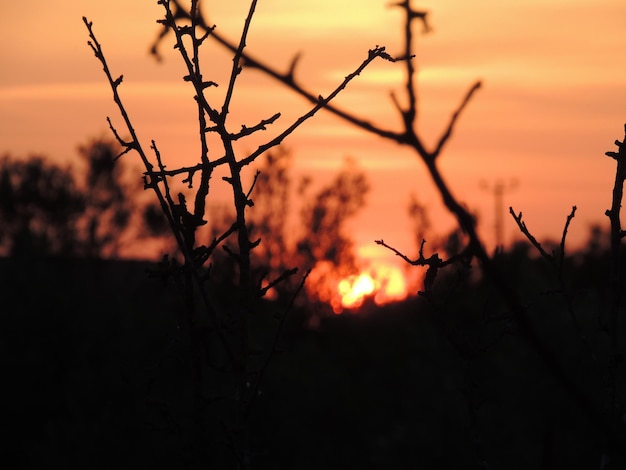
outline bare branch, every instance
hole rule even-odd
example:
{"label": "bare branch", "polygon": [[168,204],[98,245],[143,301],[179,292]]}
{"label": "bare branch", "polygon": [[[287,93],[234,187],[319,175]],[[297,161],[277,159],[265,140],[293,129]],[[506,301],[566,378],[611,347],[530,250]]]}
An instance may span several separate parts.
{"label": "bare branch", "polygon": [[517,224],[520,230],[535,247],[543,257],[550,261],[553,261],[553,256],[547,253],[541,245],[536,239],[530,232],[527,228],[526,224],[522,220],[522,211],[517,216],[512,207],[510,207],[509,211],[512,216]]}
{"label": "bare branch", "polygon": [[575,215],[577,208],[576,206],[573,206],[571,211],[566,220],[563,230],[560,245],[560,249],[558,261],[558,265],[559,277],[562,277],[562,271],[563,263],[565,255],[565,243],[568,230],[570,224]]}
{"label": "bare branch", "polygon": [[195,266],[198,267],[202,266],[209,258],[217,247],[233,233],[237,230],[237,223],[235,222],[226,230],[218,237],[214,238],[209,246],[201,246],[197,247],[194,251],[194,258],[196,262]]}
{"label": "bare branch", "polygon": [[113,125],[111,119],[107,116],[107,120],[110,129],[114,135],[119,144],[123,147],[123,151],[115,157],[115,160],[119,159],[123,155],[135,149],[136,146],[134,142],[127,142],[122,139]]}
{"label": "bare branch", "polygon": [[411,21],[417,19],[421,21],[423,25],[423,32],[426,33],[431,31],[431,28],[427,20],[428,11],[423,11],[413,10],[410,6],[410,0],[404,0],[397,3],[390,4],[390,6],[398,6],[406,10],[408,20]]}
{"label": "bare branch", "polygon": [[298,272],[298,268],[293,268],[283,272],[282,274],[272,281],[268,283],[265,287],[260,288],[257,294],[258,297],[262,297],[266,295],[267,292]]}
{"label": "bare branch", "polygon": [[300,52],[296,54],[295,54],[291,62],[287,73],[286,76],[291,82],[294,82],[295,78],[295,71],[297,64],[301,57],[301,53]]}
{"label": "bare branch", "polygon": [[165,166],[158,171],[144,172],[144,176],[150,174],[158,180],[165,178],[187,173],[188,177],[182,181],[186,183],[190,183],[190,179],[195,172],[205,170],[210,172],[217,167],[226,163],[226,157],[222,157],[206,164],[202,163],[187,167],[181,167],[171,170],[167,170]]}
{"label": "bare branch", "polygon": [[368,57],[351,73],[346,76],[341,84],[338,86],[325,98],[319,95],[315,106],[305,114],[300,117],[284,131],[273,139],[265,144],[259,146],[257,150],[239,162],[240,167],[247,165],[254,161],[260,155],[271,148],[278,145],[289,135],[304,122],[316,114],[320,110],[326,107],[348,84],[352,80],[356,77],[374,60],[379,57],[388,60],[395,60],[385,52],[385,48],[377,45],[375,48],[368,51]]}
{"label": "bare branch", "polygon": [[250,200],[250,196],[256,184],[261,173],[260,170],[257,170],[253,178],[253,181],[249,190],[247,194],[246,195],[246,199]]}
{"label": "bare branch", "polygon": [[459,254],[452,257],[447,260],[442,260],[437,253],[434,254],[427,258],[424,256],[423,251],[426,241],[424,238],[420,244],[419,255],[418,259],[412,260],[407,256],[386,243],[382,240],[375,240],[375,243],[388,249],[411,265],[416,266],[428,266],[428,267],[424,281],[424,291],[419,293],[429,296],[432,292],[435,280],[439,269],[449,265],[457,261],[465,259],[471,255],[468,247]]}
{"label": "bare branch", "polygon": [[[416,70],[412,60],[406,60],[404,64],[406,68],[406,83],[405,87],[408,97],[408,109],[401,111],[405,127],[407,133],[414,133],[414,125],[417,115],[417,98],[415,78]],[[404,34],[404,44],[405,50],[403,55],[407,58],[411,58],[414,56],[413,51],[414,44],[412,30],[413,19],[418,17],[413,15],[415,12],[411,9],[409,0],[405,0],[394,5],[399,6],[405,10],[406,16]],[[426,14],[423,12],[422,20],[426,26]]]}
{"label": "bare branch", "polygon": [[465,108],[474,94],[482,85],[482,81],[477,81],[468,91],[465,96],[461,103],[457,109],[452,116],[446,130],[440,138],[438,143],[435,149],[432,153],[431,158],[435,159],[440,153],[442,149],[447,142],[451,135],[455,125],[461,113]]}
{"label": "bare branch", "polygon": [[245,21],[239,44],[233,58],[233,64],[229,81],[228,87],[222,107],[221,115],[224,120],[229,112],[229,108],[237,77],[241,72],[242,69],[240,64],[244,49],[246,46],[246,41],[249,29],[256,6],[257,0],[252,0],[247,17]]}
{"label": "bare branch", "polygon": [[237,133],[233,133],[229,134],[230,138],[234,141],[246,136],[253,134],[255,132],[262,130],[266,130],[266,126],[275,122],[281,115],[281,113],[275,113],[274,115],[267,119],[262,120],[257,124],[251,127],[247,127],[244,125],[242,125],[241,131]]}
{"label": "bare branch", "polygon": [[[113,93],[113,98],[123,118],[132,139],[132,144],[139,155],[146,170],[144,174],[145,186],[153,189],[178,245],[183,255],[186,265],[193,265],[193,258],[184,240],[174,213],[175,204],[169,194],[168,186],[165,186],[167,195],[163,194],[158,184],[162,177],[154,172],[153,167],[141,145],[127,112],[118,93],[117,86],[111,74],[100,44],[93,31],[93,24],[83,17],[83,21],[87,27],[90,39],[88,44],[102,65],[103,69]],[[199,290],[203,303],[213,322],[216,322],[217,314],[214,304],[205,291],[200,288]],[[229,344],[220,330],[217,330],[217,336],[227,355],[234,364],[235,361],[234,354]],[[155,152],[162,175],[165,167],[161,160],[160,153],[152,140],[152,147]],[[196,270],[191,270],[190,274],[193,281],[197,286],[201,286],[202,282]],[[167,3],[163,0],[162,3]]]}
{"label": "bare branch", "polygon": [[[131,121],[118,92],[118,85],[113,78],[103,53],[102,48],[93,31],[93,23],[83,16],[83,21],[88,30],[90,40],[88,44],[103,67],[104,72],[111,88],[113,92],[113,99],[117,106],[131,136],[132,142],[125,142],[124,145],[133,147],[139,155],[143,163],[146,170],[147,185],[153,189],[159,201],[159,203],[178,242],[182,244],[182,239],[172,215],[170,208],[158,186],[158,178],[153,171],[153,166],[150,162],[140,143]],[[114,130],[114,134],[117,140],[123,142],[118,133]],[[108,119],[111,128],[113,129],[110,119]]]}

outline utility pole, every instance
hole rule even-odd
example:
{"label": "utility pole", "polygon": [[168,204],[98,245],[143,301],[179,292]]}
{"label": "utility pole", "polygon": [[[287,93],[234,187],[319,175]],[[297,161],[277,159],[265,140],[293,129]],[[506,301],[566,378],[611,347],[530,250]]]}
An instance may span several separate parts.
{"label": "utility pole", "polygon": [[505,193],[509,192],[517,187],[517,179],[511,179],[508,184],[501,179],[497,179],[495,183],[491,185],[484,181],[481,181],[480,186],[481,188],[491,192],[494,198],[494,234],[495,248],[497,249],[504,246],[504,218],[506,214],[503,201]]}

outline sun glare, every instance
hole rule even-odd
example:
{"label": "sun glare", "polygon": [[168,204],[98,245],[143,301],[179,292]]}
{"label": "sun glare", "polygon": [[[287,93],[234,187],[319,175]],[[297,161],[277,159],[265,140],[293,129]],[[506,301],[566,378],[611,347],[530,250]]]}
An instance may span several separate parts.
{"label": "sun glare", "polygon": [[395,301],[403,300],[407,294],[407,288],[405,279],[400,270],[395,267],[381,266],[359,274],[350,276],[340,280],[337,285],[337,292],[338,296],[331,302],[333,309],[336,314],[341,314],[345,309],[355,310],[362,306],[366,299],[372,299],[376,305],[380,305]]}
{"label": "sun glare", "polygon": [[347,308],[354,307],[358,307],[362,302],[365,297],[371,295],[378,286],[372,277],[368,273],[364,273],[357,276],[351,276],[340,281],[338,285],[338,290],[341,297],[341,302],[342,306]]}

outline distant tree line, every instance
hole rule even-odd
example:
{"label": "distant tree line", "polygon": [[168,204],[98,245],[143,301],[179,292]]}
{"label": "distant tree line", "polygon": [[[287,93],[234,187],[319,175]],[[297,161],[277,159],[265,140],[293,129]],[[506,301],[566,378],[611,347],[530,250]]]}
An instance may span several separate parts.
{"label": "distant tree line", "polygon": [[[114,258],[120,256],[123,247],[148,239],[167,238],[167,223],[157,203],[146,202],[141,181],[130,181],[123,159],[116,159],[122,150],[116,141],[99,138],[94,138],[78,148],[80,159],[85,165],[84,172],[71,166],[61,166],[42,154],[19,159],[7,153],[0,158],[0,253],[6,256],[57,256]],[[309,286],[310,297],[329,297],[327,281],[354,274],[360,267],[354,251],[354,243],[346,229],[346,222],[363,207],[370,184],[353,159],[346,159],[343,166],[329,183],[313,190],[313,180],[308,175],[297,180],[292,173],[292,152],[280,147],[263,156],[255,177],[255,204],[250,216],[250,231],[264,242],[255,253],[254,270],[262,279],[278,277],[295,263],[307,269],[317,267],[318,279]],[[234,219],[234,215],[214,205],[208,213],[207,240],[225,231]],[[212,266],[213,275],[230,284],[233,271],[228,254],[224,251],[216,253]],[[284,282],[273,289],[274,298],[285,294],[294,286]],[[306,202],[298,208],[298,216],[291,220],[293,195]]]}
{"label": "distant tree line", "polygon": [[140,202],[138,197],[142,189],[139,185],[128,182],[122,165],[117,164],[116,160],[119,150],[116,142],[103,139],[94,139],[79,147],[78,152],[86,167],[84,172],[76,171],[72,166],[61,166],[41,154],[19,159],[7,153],[0,158],[0,252],[6,256],[44,256],[117,257],[122,246],[129,238],[141,238],[162,235],[165,227],[160,220],[160,212],[154,204]]}

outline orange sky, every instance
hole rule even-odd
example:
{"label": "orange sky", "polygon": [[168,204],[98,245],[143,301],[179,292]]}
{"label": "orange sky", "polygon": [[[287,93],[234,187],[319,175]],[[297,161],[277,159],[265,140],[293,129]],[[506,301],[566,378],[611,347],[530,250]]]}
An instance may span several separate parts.
{"label": "orange sky", "polygon": [[[436,142],[450,114],[474,80],[483,79],[483,87],[469,105],[439,163],[459,198],[480,215],[480,228],[489,246],[493,243],[493,198],[479,184],[518,180],[516,188],[506,194],[505,205],[523,211],[527,224],[539,239],[558,238],[573,204],[579,208],[570,231],[570,243],[577,246],[585,240],[590,222],[605,222],[604,210],[609,207],[614,162],[603,155],[622,134],[626,115],[626,65],[622,59],[626,44],[626,3],[622,0],[492,0],[415,2],[414,7],[429,9],[434,33],[419,37],[420,132],[426,143]],[[164,62],[159,64],[147,54],[162,12],[155,0],[110,0],[99,2],[31,0],[4,4],[0,25],[0,150],[19,155],[42,153],[60,161],[76,160],[76,146],[91,137],[107,133],[106,115],[121,125],[101,68],[88,47],[83,14],[93,22],[114,74],[125,74],[122,95],[140,136],[147,145],[155,138],[168,164],[198,162],[192,91],[179,78],[184,74],[180,58],[169,48],[163,48]],[[249,51],[284,69],[298,50],[304,52],[296,78],[311,91],[325,96],[366,57],[367,50],[378,44],[387,46],[389,53],[400,52],[401,11],[387,8],[387,0],[260,0],[248,41]],[[347,154],[356,158],[367,172],[372,186],[368,207],[353,224],[355,237],[367,256],[382,255],[372,240],[380,238],[409,254],[415,254],[406,209],[411,191],[430,207],[432,221],[440,233],[452,226],[419,160],[408,150],[369,135],[323,113],[307,123],[285,143],[294,151],[296,170],[323,180],[336,171]],[[273,136],[309,107],[303,100],[251,70],[242,74],[231,117],[234,130],[280,111],[284,115],[266,136]],[[401,128],[388,92],[401,90],[402,67],[380,61],[365,71],[336,102],[386,127]],[[236,0],[225,2],[204,0],[204,9],[222,33],[237,39],[249,2]],[[204,53],[206,78],[224,83],[231,64],[229,56],[211,44]],[[512,220],[507,215],[505,233],[507,242],[518,236]],[[243,148],[254,149],[259,140],[250,140]],[[222,94],[225,85],[211,93]]]}

